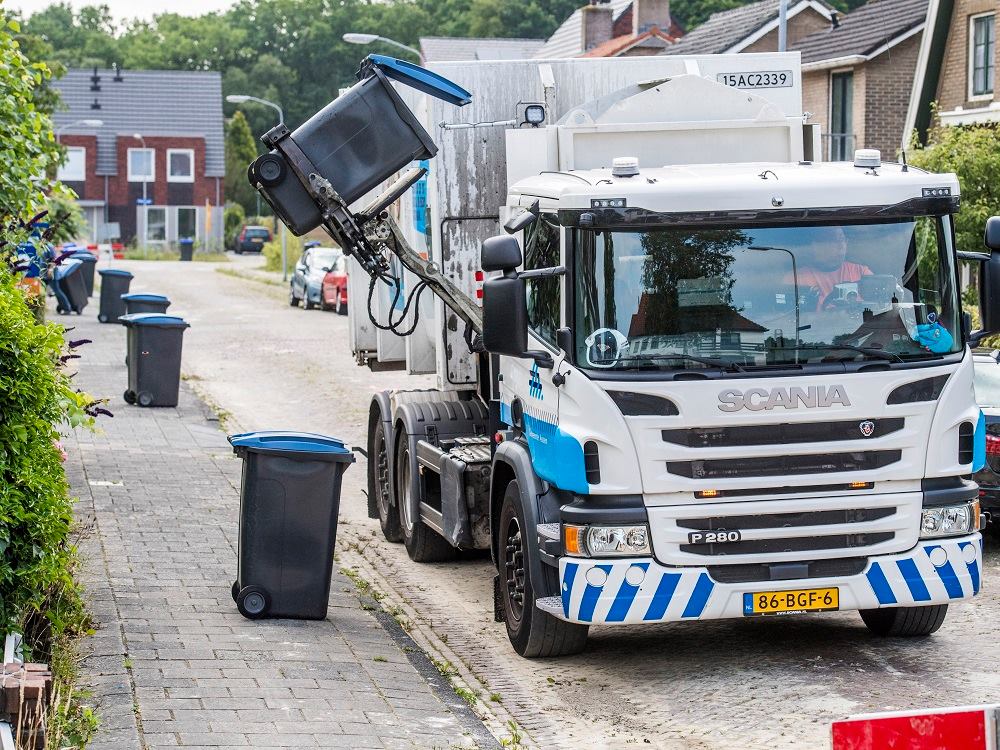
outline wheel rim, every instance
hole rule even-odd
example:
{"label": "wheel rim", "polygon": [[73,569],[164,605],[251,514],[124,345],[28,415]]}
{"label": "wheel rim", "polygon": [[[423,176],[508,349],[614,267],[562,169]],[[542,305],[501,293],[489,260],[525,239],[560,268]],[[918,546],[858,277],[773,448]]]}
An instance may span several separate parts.
{"label": "wheel rim", "polygon": [[263,596],[258,593],[254,592],[247,595],[244,599],[244,608],[249,612],[253,614],[258,614],[263,611],[265,604]]}
{"label": "wheel rim", "polygon": [[376,448],[376,478],[377,504],[380,515],[383,520],[388,520],[390,511],[390,491],[388,457],[384,433],[380,433]]}
{"label": "wheel rim", "polygon": [[504,538],[504,571],[508,608],[510,614],[518,623],[522,619],[524,602],[524,587],[525,579],[523,542],[520,527],[516,517],[512,517],[508,522]]}

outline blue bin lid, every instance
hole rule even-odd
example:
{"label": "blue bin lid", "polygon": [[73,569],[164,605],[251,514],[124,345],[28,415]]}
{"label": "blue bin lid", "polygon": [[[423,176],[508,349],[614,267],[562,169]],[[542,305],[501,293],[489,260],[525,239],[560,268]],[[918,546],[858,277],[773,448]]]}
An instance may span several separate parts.
{"label": "blue bin lid", "polygon": [[161,313],[132,313],[134,314],[124,315],[119,317],[119,321],[126,325],[131,325],[152,326],[174,328],[186,328],[191,326],[182,318],[177,316]]}
{"label": "blue bin lid", "polygon": [[103,269],[99,270],[99,274],[103,276],[105,275],[110,276],[120,276],[124,277],[133,278],[133,274],[127,271],[119,269]]}
{"label": "blue bin lid", "polygon": [[84,249],[76,249],[70,257],[85,262],[97,263],[97,259],[95,255],[89,251]]}
{"label": "blue bin lid", "polygon": [[120,295],[122,301],[148,302],[165,303],[169,304],[170,300],[166,296],[146,293],[128,293]]}
{"label": "blue bin lid", "polygon": [[464,106],[471,102],[471,94],[453,82],[425,68],[403,60],[384,55],[369,54],[361,66],[360,77],[368,77],[365,73],[367,65],[375,65],[388,77],[413,88],[455,105]]}
{"label": "blue bin lid", "polygon": [[297,455],[311,459],[346,462],[354,462],[353,452],[341,441],[335,438],[314,433],[272,430],[229,435],[228,440],[238,454],[241,450],[278,455],[283,455],[292,459]]}

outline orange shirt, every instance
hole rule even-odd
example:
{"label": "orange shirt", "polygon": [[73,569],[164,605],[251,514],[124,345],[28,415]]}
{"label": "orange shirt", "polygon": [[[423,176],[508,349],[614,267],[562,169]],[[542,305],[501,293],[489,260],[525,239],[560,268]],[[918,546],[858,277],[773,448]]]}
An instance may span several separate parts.
{"label": "orange shirt", "polygon": [[829,295],[837,284],[851,282],[858,282],[863,275],[871,275],[871,271],[868,267],[861,264],[849,261],[844,261],[839,268],[829,271],[824,271],[808,267],[798,268],[798,282],[800,289],[815,288],[819,290],[818,309]]}

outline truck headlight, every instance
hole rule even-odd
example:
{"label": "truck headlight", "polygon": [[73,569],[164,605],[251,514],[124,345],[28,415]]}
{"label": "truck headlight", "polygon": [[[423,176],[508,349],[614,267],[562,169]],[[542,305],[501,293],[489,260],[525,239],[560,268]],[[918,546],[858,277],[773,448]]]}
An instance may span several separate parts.
{"label": "truck headlight", "polygon": [[979,500],[956,505],[926,508],[922,509],[920,532],[920,538],[925,539],[963,535],[979,530],[980,510]]}
{"label": "truck headlight", "polygon": [[564,549],[568,555],[587,557],[634,556],[650,554],[649,533],[646,525],[609,526],[587,526],[564,524],[563,529]]}

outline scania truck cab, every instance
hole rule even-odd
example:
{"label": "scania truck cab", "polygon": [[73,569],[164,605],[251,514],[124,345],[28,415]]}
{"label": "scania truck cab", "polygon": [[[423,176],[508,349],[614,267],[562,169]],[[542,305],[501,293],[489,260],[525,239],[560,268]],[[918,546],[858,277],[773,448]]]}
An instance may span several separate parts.
{"label": "scania truck cab", "polygon": [[[448,560],[459,549],[490,549],[495,563],[494,608],[518,654],[534,657],[574,653],[584,648],[589,626],[786,615],[856,609],[873,632],[893,636],[930,634],[940,627],[950,603],[976,596],[981,584],[980,512],[971,473],[984,456],[983,420],[974,400],[970,344],[1000,326],[1000,219],[990,221],[984,252],[954,246],[959,184],[952,174],[930,174],[860,149],[852,161],[823,163],[820,132],[802,110],[798,54],[782,53],[627,59],[439,63],[430,70],[374,56],[361,68],[362,82],[293,134],[279,128],[264,138],[274,150],[250,167],[251,179],[273,205],[325,226],[348,254],[351,344],[357,361],[373,368],[436,376],[436,388],[377,392],[369,409],[368,511],[391,542],[402,541],[415,562]],[[374,138],[370,117],[337,119],[388,77],[406,82],[378,124],[400,111],[421,167],[391,179],[406,155],[385,170],[389,188],[362,209],[336,197],[338,172],[309,162],[336,152],[322,128],[341,121],[359,129],[345,143]],[[974,332],[960,305],[958,258],[981,262],[984,331]]]}

